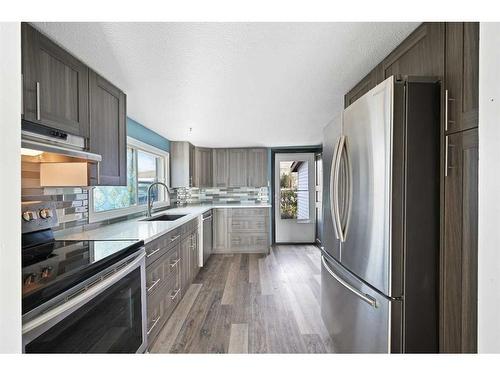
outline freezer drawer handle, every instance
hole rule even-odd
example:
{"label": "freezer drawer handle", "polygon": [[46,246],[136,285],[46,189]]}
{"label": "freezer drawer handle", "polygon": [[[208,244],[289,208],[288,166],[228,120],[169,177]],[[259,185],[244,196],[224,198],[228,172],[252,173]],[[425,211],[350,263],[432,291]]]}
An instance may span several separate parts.
{"label": "freezer drawer handle", "polygon": [[363,293],[357,289],[355,288],[333,272],[328,265],[326,260],[324,256],[322,254],[321,259],[323,264],[325,268],[331,276],[337,280],[340,284],[350,291],[356,295],[364,301],[373,307],[378,308],[376,299],[367,294]]}

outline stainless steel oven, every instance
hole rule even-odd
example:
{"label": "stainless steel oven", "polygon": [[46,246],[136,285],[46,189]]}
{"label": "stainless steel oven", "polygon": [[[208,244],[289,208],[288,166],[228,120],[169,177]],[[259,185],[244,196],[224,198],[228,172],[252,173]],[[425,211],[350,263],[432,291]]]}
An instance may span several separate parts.
{"label": "stainless steel oven", "polygon": [[147,346],[146,323],[145,252],[143,246],[140,249],[81,283],[59,295],[23,316],[23,352],[28,353],[140,353],[145,351]]}

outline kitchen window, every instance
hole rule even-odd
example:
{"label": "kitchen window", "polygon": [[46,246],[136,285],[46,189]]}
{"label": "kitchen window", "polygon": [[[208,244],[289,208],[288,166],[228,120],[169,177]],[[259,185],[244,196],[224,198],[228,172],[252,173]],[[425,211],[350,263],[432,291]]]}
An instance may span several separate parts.
{"label": "kitchen window", "polygon": [[[127,186],[119,187],[107,187],[105,186],[93,187],[89,195],[90,200],[89,205],[89,222],[95,222],[127,215],[147,210],[146,209],[147,199],[147,191],[150,184],[159,181],[169,184],[168,178],[169,174],[169,154],[166,152],[132,138],[128,137],[127,142]],[[166,204],[166,191],[162,188],[157,186],[152,190],[152,195],[155,207],[160,207]]]}

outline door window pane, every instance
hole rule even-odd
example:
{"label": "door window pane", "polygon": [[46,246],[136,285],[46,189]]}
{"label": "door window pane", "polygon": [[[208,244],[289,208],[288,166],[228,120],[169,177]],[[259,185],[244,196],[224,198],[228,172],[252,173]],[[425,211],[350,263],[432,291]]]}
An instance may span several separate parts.
{"label": "door window pane", "polygon": [[309,220],[309,182],[308,163],[304,161],[288,161],[284,162],[280,162],[280,213],[281,219]]}

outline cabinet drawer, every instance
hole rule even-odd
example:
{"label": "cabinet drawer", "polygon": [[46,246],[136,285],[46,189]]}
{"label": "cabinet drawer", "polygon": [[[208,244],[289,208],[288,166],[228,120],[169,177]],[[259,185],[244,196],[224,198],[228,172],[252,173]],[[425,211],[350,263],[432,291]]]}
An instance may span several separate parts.
{"label": "cabinet drawer", "polygon": [[150,242],[145,245],[146,251],[146,264],[149,265],[158,259],[170,249],[179,244],[180,236],[180,227],[173,230],[157,239]]}
{"label": "cabinet drawer", "polygon": [[269,209],[267,208],[233,208],[232,210],[231,208],[231,213],[232,217],[245,217],[262,216],[266,216],[266,218],[269,214]]}
{"label": "cabinet drawer", "polygon": [[180,252],[179,246],[175,246],[167,251],[167,252],[151,264],[146,269],[146,286],[148,295],[152,294],[164,284],[171,276],[171,275],[179,272]]}
{"label": "cabinet drawer", "polygon": [[267,233],[230,233],[230,248],[236,250],[256,250],[266,248],[269,246]]}
{"label": "cabinet drawer", "polygon": [[151,344],[152,340],[155,338],[159,331],[162,327],[164,320],[165,312],[164,295],[158,292],[151,295],[147,297],[147,333],[149,344]]}
{"label": "cabinet drawer", "polygon": [[239,231],[243,232],[247,231],[260,232],[268,232],[268,221],[267,216],[243,217],[237,216],[232,218],[231,223],[231,230],[234,232],[239,232]]}
{"label": "cabinet drawer", "polygon": [[148,319],[147,330],[149,345],[151,345],[159,332],[179,302],[181,294],[180,291],[180,283],[179,272],[178,274],[173,275],[153,293],[147,297],[147,315]]}
{"label": "cabinet drawer", "polygon": [[177,246],[171,251],[167,257],[167,260],[164,264],[164,276],[166,280],[170,279],[172,276],[178,274],[180,269],[180,246],[181,245]]}

